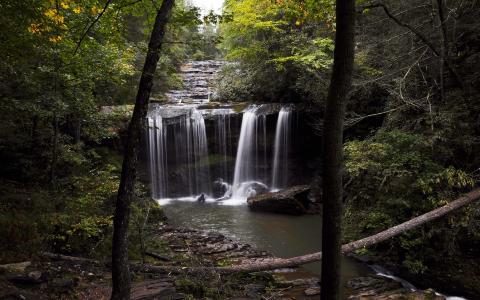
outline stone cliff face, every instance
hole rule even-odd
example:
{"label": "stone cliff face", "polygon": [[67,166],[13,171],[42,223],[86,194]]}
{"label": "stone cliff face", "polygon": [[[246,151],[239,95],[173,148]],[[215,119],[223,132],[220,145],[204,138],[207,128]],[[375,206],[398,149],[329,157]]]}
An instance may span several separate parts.
{"label": "stone cliff face", "polygon": [[[181,74],[184,84],[184,89],[171,91],[166,94],[167,100],[163,102],[154,102],[150,106],[147,118],[148,127],[147,142],[149,167],[154,198],[174,198],[204,194],[211,195],[213,183],[219,179],[235,187],[245,182],[258,182],[273,189],[302,184],[309,184],[314,172],[319,169],[318,160],[319,138],[309,122],[313,119],[310,113],[303,107],[298,107],[290,104],[272,103],[239,103],[213,102],[214,79],[220,67],[226,63],[219,61],[192,61],[182,67]],[[251,132],[245,133],[244,143],[251,146],[240,151],[240,138],[246,111],[252,117]],[[240,182],[234,183],[234,172],[237,167],[242,168]],[[281,178],[282,186],[274,187],[274,179],[283,174],[288,174],[288,178]],[[247,160],[238,162],[238,153],[242,153],[241,157],[248,156]],[[280,146],[283,150],[276,157],[275,151]],[[284,119],[279,116],[286,116],[287,111],[289,117]],[[277,132],[279,127],[284,129]]]}
{"label": "stone cliff face", "polygon": [[165,95],[170,103],[199,104],[208,102],[213,94],[213,82],[218,69],[225,64],[225,62],[212,60],[208,61],[192,61],[182,66],[180,74],[183,80],[184,89],[180,90],[172,90]]}

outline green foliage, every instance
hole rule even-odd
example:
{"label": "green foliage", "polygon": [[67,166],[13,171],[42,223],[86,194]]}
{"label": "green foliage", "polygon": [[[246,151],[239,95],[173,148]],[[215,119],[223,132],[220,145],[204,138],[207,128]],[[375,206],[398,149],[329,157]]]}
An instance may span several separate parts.
{"label": "green foliage", "polygon": [[[118,189],[120,161],[119,154],[104,146],[117,147],[121,144],[121,136],[129,121],[133,106],[125,105],[134,101],[137,84],[147,48],[147,42],[156,14],[156,7],[160,1],[131,2],[127,0],[111,1],[107,6],[104,0],[20,1],[1,1],[0,62],[0,111],[3,116],[0,121],[0,178],[2,193],[0,212],[1,242],[4,247],[0,260],[24,257],[43,248],[64,253],[95,256],[109,255],[114,200]],[[209,35],[199,31],[200,15],[197,8],[189,7],[182,1],[177,1],[166,35],[166,42],[161,53],[153,91],[153,97],[161,98],[164,91],[182,84],[177,72],[180,66],[194,49],[204,52],[203,57],[215,55],[216,34],[211,27]],[[142,232],[133,225],[132,240],[148,241],[145,232],[158,225],[163,219],[163,213],[158,204],[146,199],[145,187],[140,185],[131,220],[135,225],[142,224]],[[198,38],[206,38],[202,45],[189,44]],[[140,257],[140,250],[132,246],[133,257]]]}
{"label": "green foliage", "polygon": [[[435,161],[431,146],[425,138],[421,136],[400,131],[383,131],[378,133],[373,138],[362,141],[352,141],[346,143],[345,148],[346,170],[348,174],[347,201],[348,201],[347,227],[360,226],[356,236],[349,236],[350,239],[358,238],[358,235],[369,235],[403,222],[433,209],[446,204],[464,191],[471,189],[476,183],[475,179],[464,171],[450,166],[445,167]],[[395,257],[400,258],[402,264],[412,272],[424,272],[426,267],[424,260],[431,259],[428,249],[434,241],[443,243],[442,247],[437,250],[448,253],[458,248],[455,240],[447,238],[461,232],[465,232],[472,223],[464,221],[464,218],[470,219],[479,213],[466,210],[466,217],[452,218],[447,222],[438,222],[434,225],[429,225],[422,229],[409,232],[392,241],[390,249],[395,249]]]}
{"label": "green foliage", "polygon": [[[242,1],[226,1],[225,12],[233,17],[230,22],[222,24],[221,28],[223,36],[221,46],[228,59],[236,61],[240,64],[227,66],[223,72],[219,89],[219,99],[224,100],[241,100],[250,99],[268,101],[281,101],[318,100],[324,92],[320,92],[328,78],[327,74],[332,62],[333,46],[332,35],[334,27],[333,20],[333,1],[263,1],[242,0]],[[275,83],[270,79],[275,78]]]}
{"label": "green foliage", "polygon": [[[410,198],[409,202],[416,203],[416,209],[431,208],[443,204],[446,199],[451,199],[455,192],[465,188],[472,188],[475,182],[465,171],[458,170],[451,166],[444,167],[435,162],[432,156],[432,149],[426,140],[420,136],[399,131],[381,132],[370,140],[348,142],[345,147],[346,159],[346,168],[349,175],[357,179],[366,180],[365,185],[376,189],[376,197],[386,193],[402,195],[396,197],[396,201],[388,200],[393,204],[409,208],[409,204],[402,199]],[[368,202],[371,195],[365,194],[363,198],[361,193],[356,201]],[[423,201],[415,201],[414,199],[423,199]]]}
{"label": "green foliage", "polygon": [[111,232],[112,228],[113,202],[118,189],[119,177],[119,171],[117,167],[112,165],[107,165],[100,169],[95,169],[81,176],[75,176],[71,178],[70,186],[72,193],[71,199],[64,199],[62,212],[51,214],[49,223],[53,228],[53,233],[47,237],[49,242],[56,251],[62,253],[81,253],[91,255],[97,251],[97,247],[101,246],[105,241],[106,236]]}
{"label": "green foliage", "polygon": [[382,229],[385,229],[393,226],[391,218],[389,215],[382,212],[373,211],[368,213],[366,217],[359,225],[363,230],[370,232],[376,232]]}
{"label": "green foliage", "polygon": [[403,266],[409,270],[411,272],[415,274],[417,274],[425,272],[427,268],[426,267],[420,260],[412,259],[411,257],[407,256],[407,258],[402,262]]}

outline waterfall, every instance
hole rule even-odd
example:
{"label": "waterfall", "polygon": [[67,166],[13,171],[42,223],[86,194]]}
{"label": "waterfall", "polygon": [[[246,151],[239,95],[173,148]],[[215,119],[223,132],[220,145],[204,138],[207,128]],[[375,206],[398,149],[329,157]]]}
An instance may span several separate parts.
{"label": "waterfall", "polygon": [[196,194],[203,193],[210,194],[211,189],[210,188],[211,182],[210,177],[208,155],[208,148],[204,117],[197,109],[193,109],[191,113],[192,141],[193,139],[193,159],[195,168],[195,172]]}
{"label": "waterfall", "polygon": [[222,180],[226,182],[230,180],[230,175],[228,169],[228,159],[231,153],[230,153],[232,145],[231,140],[231,121],[229,112],[227,109],[226,113],[222,113],[216,116],[215,121],[215,125],[216,149],[216,153],[221,156],[222,162]]}
{"label": "waterfall", "polygon": [[[205,122],[203,116],[197,109],[193,108],[166,124],[159,112],[155,111],[149,112],[148,121],[148,147],[149,165],[151,184],[152,198],[157,199],[165,198],[173,196],[191,196],[198,195],[203,193],[207,195],[211,193],[211,181],[209,168],[208,149]],[[174,189],[168,178],[172,173],[177,182],[181,181],[181,186]],[[168,142],[173,142],[173,147],[168,147]]]}
{"label": "waterfall", "polygon": [[277,190],[286,187],[288,182],[288,157],[290,144],[290,140],[291,116],[292,111],[290,107],[282,107],[279,113],[277,121],[275,137],[274,150],[273,164],[272,175],[272,179],[271,190]]}
{"label": "waterfall", "polygon": [[[266,185],[262,181],[260,170],[262,166],[262,162],[260,159],[260,152],[259,137],[266,134],[265,125],[266,127],[265,116],[261,115],[257,115],[258,106],[250,106],[243,114],[240,136],[238,144],[235,167],[232,194],[233,199],[241,200],[254,195],[260,190],[267,190]],[[263,136],[263,144],[265,145],[266,136]],[[267,156],[262,155],[263,159]],[[263,163],[263,167],[265,167],[264,162]]]}
{"label": "waterfall", "polygon": [[[207,109],[199,110],[196,105],[152,105],[147,117],[148,125],[147,139],[152,198],[169,201],[175,199],[194,201],[203,193],[209,201],[217,200],[224,204],[238,205],[246,203],[246,198],[272,190],[276,190],[286,187],[288,183],[288,169],[291,138],[292,114],[292,107],[283,107],[278,114],[274,140],[273,139],[273,126],[270,122],[270,116],[275,112],[270,104],[251,105],[241,115],[241,127],[232,108]],[[207,138],[207,128],[205,118],[212,120],[208,127],[210,142]],[[273,149],[270,140],[274,142]]]}
{"label": "waterfall", "polygon": [[158,115],[155,115],[147,119],[148,123],[148,133],[149,163],[150,161],[149,167],[151,182],[151,188],[152,198],[157,199],[165,197],[168,189],[167,178],[166,157],[167,159],[166,142],[166,131],[164,130],[162,117]]}

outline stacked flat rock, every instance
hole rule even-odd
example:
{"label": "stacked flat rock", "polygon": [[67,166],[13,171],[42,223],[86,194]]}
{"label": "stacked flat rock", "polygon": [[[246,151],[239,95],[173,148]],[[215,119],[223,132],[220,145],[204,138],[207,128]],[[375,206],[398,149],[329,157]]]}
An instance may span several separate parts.
{"label": "stacked flat rock", "polygon": [[209,101],[209,100],[212,89],[213,81],[217,72],[224,63],[223,61],[206,60],[208,61],[191,61],[181,67],[181,76],[183,80],[184,89],[180,90],[173,90],[166,94],[169,102],[174,103],[203,104]]}

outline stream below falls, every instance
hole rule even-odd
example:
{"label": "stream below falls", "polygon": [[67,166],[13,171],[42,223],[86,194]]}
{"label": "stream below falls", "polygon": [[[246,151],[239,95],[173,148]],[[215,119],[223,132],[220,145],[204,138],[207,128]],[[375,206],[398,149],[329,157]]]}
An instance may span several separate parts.
{"label": "stream below falls", "polygon": [[[286,258],[321,251],[321,215],[309,215],[297,216],[251,212],[247,205],[247,198],[268,192],[277,191],[297,185],[309,185],[320,169],[321,159],[317,156],[321,146],[318,134],[308,121],[312,118],[294,104],[223,103],[211,101],[215,96],[211,86],[216,74],[224,62],[212,61],[189,62],[181,69],[185,90],[169,91],[166,102],[151,103],[146,120],[145,151],[144,161],[147,166],[152,197],[162,205],[172,225],[200,230],[215,231],[242,243],[247,243],[260,250],[264,250],[278,257]],[[402,283],[408,289],[415,288],[395,277],[344,256],[342,268],[343,293],[347,295],[346,284],[350,279],[376,274],[391,278]],[[312,276],[320,276],[321,262],[309,264],[301,268],[302,272],[307,272]]]}
{"label": "stream below falls", "polygon": [[[251,212],[246,205],[233,206],[227,205],[219,205],[215,203],[204,203],[180,201],[173,201],[163,206],[170,223],[175,226],[204,230],[210,230],[218,232],[235,240],[250,244],[256,248],[267,251],[276,256],[284,258],[321,251],[321,215],[293,216]],[[350,258],[344,257],[342,268],[343,279],[344,283],[353,278],[373,274],[369,267]],[[321,268],[321,262],[305,265],[306,269],[319,276]]]}

